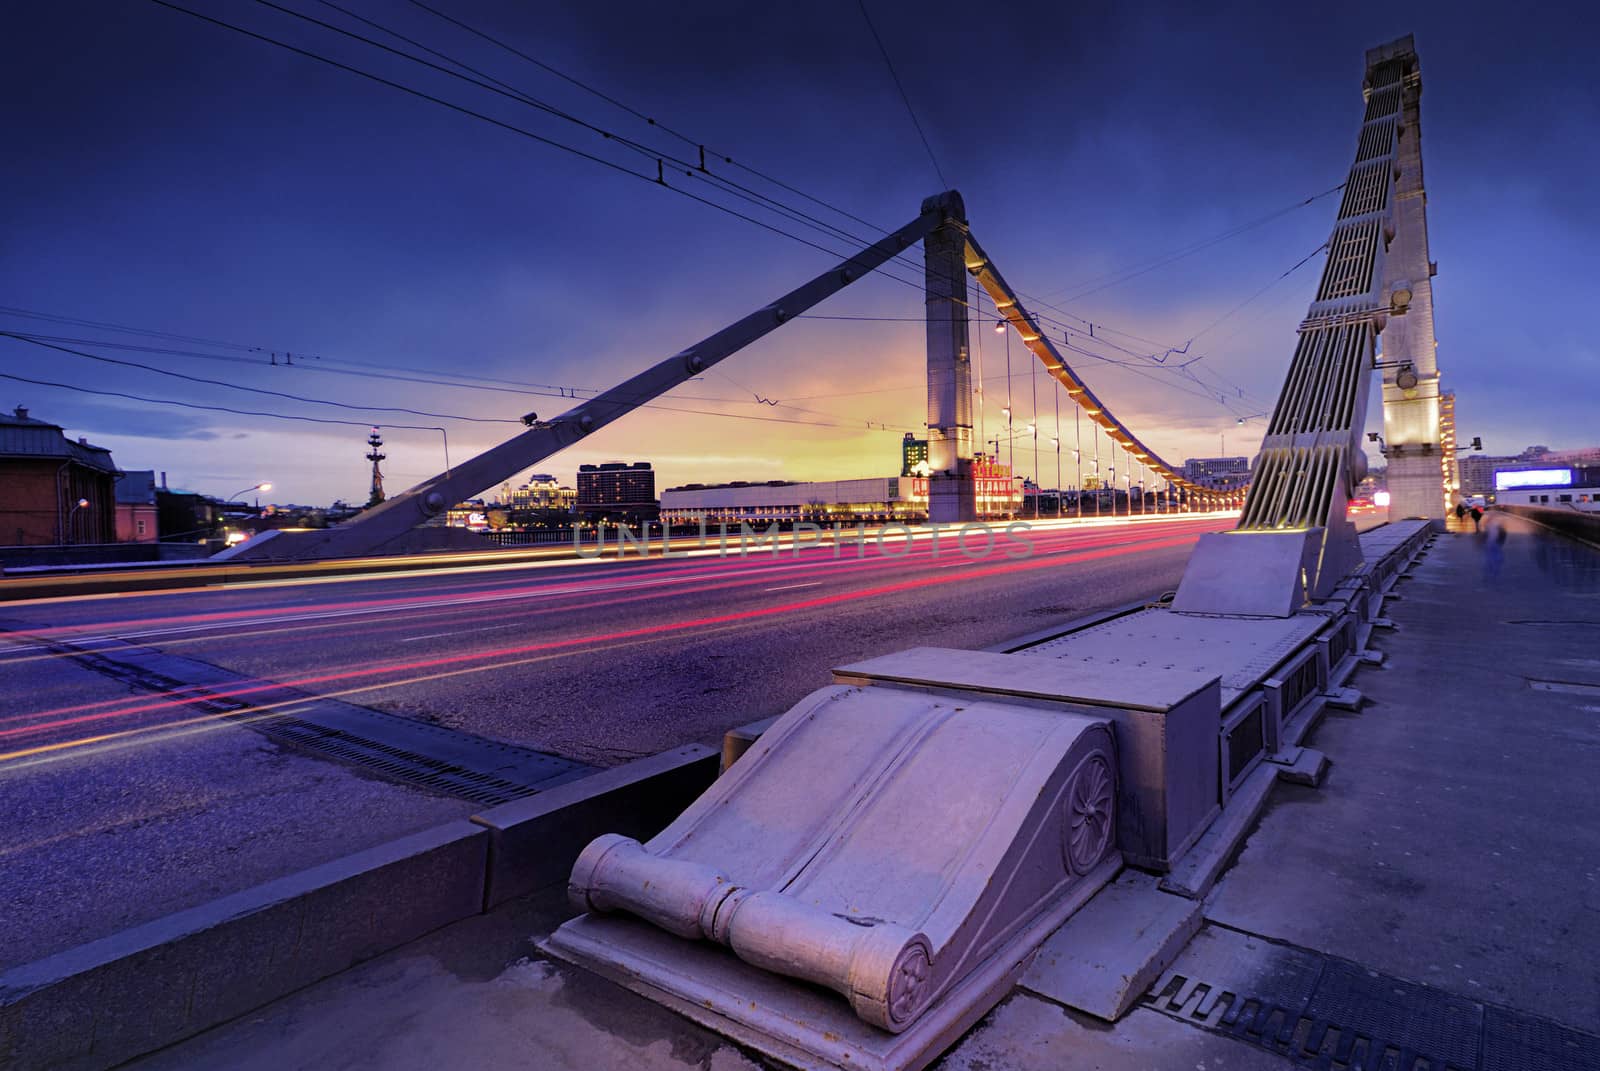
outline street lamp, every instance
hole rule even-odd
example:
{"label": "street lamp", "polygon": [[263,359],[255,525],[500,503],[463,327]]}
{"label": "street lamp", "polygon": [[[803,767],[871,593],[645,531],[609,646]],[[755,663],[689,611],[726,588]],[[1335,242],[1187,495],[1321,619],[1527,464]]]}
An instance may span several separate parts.
{"label": "street lamp", "polygon": [[228,500],[230,501],[240,496],[250,492],[263,492],[270,491],[273,485],[269,482],[261,482],[242,489],[230,495]]}
{"label": "street lamp", "polygon": [[76,502],[70,509],[67,515],[65,527],[66,531],[63,534],[64,542],[70,543],[74,541],[70,537],[73,527],[73,521],[76,513],[81,509],[89,507],[90,503],[87,498],[79,498]]}

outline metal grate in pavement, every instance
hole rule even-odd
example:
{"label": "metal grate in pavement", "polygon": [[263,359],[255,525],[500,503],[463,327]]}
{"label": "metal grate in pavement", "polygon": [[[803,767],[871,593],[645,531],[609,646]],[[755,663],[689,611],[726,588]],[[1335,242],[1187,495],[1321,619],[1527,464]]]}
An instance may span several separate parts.
{"label": "metal grate in pavement", "polygon": [[1427,985],[1406,981],[1333,956],[1269,942],[1259,937],[1207,924],[1145,997],[1146,1006],[1181,1021],[1255,1044],[1307,1066],[1344,1071],[1589,1071],[1600,1068],[1600,1038],[1527,1013],[1484,1004]]}

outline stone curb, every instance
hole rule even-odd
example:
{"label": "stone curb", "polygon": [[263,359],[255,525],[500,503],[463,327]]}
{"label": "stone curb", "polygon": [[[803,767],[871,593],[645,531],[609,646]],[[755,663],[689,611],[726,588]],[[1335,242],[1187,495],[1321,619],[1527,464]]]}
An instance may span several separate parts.
{"label": "stone curb", "polygon": [[596,773],[537,794],[488,809],[470,820],[487,831],[489,848],[483,910],[567,880],[578,855],[589,842],[604,833],[619,833],[643,841],[662,830],[711,785],[719,773],[720,753],[704,745],[689,745]]}
{"label": "stone curb", "polygon": [[621,831],[644,838],[659,831],[716,778],[719,754],[695,744],[598,773],[530,797],[345,856],[0,973],[0,1066],[9,1071],[102,1071],[199,1033],[452,923],[479,914],[515,896],[565,880],[579,851],[599,833]]}

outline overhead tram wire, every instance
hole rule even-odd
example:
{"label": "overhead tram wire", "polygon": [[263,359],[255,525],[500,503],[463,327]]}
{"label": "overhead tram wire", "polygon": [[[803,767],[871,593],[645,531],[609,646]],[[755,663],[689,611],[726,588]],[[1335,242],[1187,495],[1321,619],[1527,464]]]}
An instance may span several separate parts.
{"label": "overhead tram wire", "polygon": [[[677,139],[701,150],[703,160],[697,170],[686,161],[671,157],[667,157],[684,168],[687,176],[708,179],[721,188],[733,187],[725,190],[747,201],[757,198],[770,210],[777,211],[794,221],[853,243],[862,243],[866,240],[855,234],[784,205],[780,202],[708,171],[704,165],[705,146],[692,138],[651,117],[608,94],[563,72],[552,66],[482,31],[416,0],[410,0],[414,5],[473,35],[494,45],[576,86]],[[426,51],[464,69],[488,79],[510,90],[520,98],[526,98],[537,106],[549,110],[548,106],[516,88],[452,57],[413,40],[367,18],[347,12],[329,0],[320,0],[324,5],[348,14],[366,24]],[[1342,183],[1329,190],[1311,196],[1259,219],[1245,223],[1223,234],[1196,244],[1196,249],[1212,244],[1302,206],[1309,204],[1342,188]],[[751,168],[743,167],[742,169],[798,195],[844,217],[851,219],[881,233],[887,233],[884,229],[846,211]],[[1152,354],[1139,354],[1109,342],[1110,347],[1133,356],[1149,359],[1161,363],[1166,355],[1171,355],[1179,347],[1167,347],[1164,357],[1157,357]],[[607,136],[614,137],[647,156],[656,152],[652,149],[610,132],[606,132]],[[1125,332],[1105,324],[1098,324],[1103,329],[1159,347],[1163,344]],[[906,285],[914,287],[920,285],[885,271],[884,274]],[[589,129],[597,129],[593,125],[555,110],[557,114],[579,123]],[[902,264],[914,270],[918,267],[902,256],[896,256],[893,262]],[[729,163],[734,164],[733,157],[713,151],[713,156],[718,157]],[[1092,337],[1093,324],[1078,317],[1085,326],[1090,328]],[[279,7],[266,0],[257,0],[273,7]],[[1052,317],[1040,316],[1041,320],[1052,321]],[[1033,300],[1043,301],[1027,294],[1021,294]],[[1067,325],[1058,321],[1054,321],[1065,329]],[[368,39],[353,35],[364,42]],[[327,25],[317,20],[319,25]],[[348,35],[348,31],[340,31]],[[1230,383],[1229,387],[1237,387]]]}
{"label": "overhead tram wire", "polygon": [[[664,169],[654,176],[640,172],[524,128],[418,89],[254,31],[164,0],[147,0],[151,3],[286,50],[457,112],[597,164],[624,175],[662,187],[689,199],[835,257],[842,256],[838,251],[801,237],[774,225],[666,182]],[[921,285],[892,275],[879,269],[879,273],[920,290]],[[610,139],[624,144],[627,140],[611,134]],[[400,55],[405,55],[385,46],[377,46]],[[464,77],[448,71],[443,72],[456,77]]]}
{"label": "overhead tram wire", "polygon": [[906,109],[908,115],[930,160],[941,185],[941,192],[951,188],[945,176],[912,105],[887,49],[872,20],[866,6],[865,0],[858,0],[859,9]]}
{"label": "overhead tram wire", "polygon": [[[616,141],[650,158],[670,160],[682,169],[685,176],[709,181],[718,188],[751,203],[759,202],[768,209],[783,214],[786,218],[848,242],[868,246],[872,241],[803,212],[708,170],[704,165],[705,145],[605,93],[482,31],[416,0],[410,0],[413,5],[550,73],[555,75],[702,152],[702,161],[699,166],[637,142],[613,131],[606,130],[554,107],[509,84],[440,51],[421,44],[373,20],[357,15],[351,15],[367,25],[427,51],[431,54],[500,86],[515,98]],[[712,156],[881,234],[890,233],[886,229],[748,166],[738,164],[732,156],[712,150]],[[490,87],[407,54],[380,44],[362,36],[286,9],[268,0],[256,0],[262,4],[317,24],[426,66],[485,88]],[[1139,338],[1102,323],[1094,324],[1065,310],[1056,309],[1087,327],[1097,326],[1127,337]],[[921,266],[898,254],[890,261],[920,272]],[[879,268],[881,273],[905,285],[921,290],[923,284],[901,278]],[[1040,297],[1020,291],[1018,295],[1048,306]],[[1148,356],[1116,346],[1113,342],[1112,347],[1133,356]],[[318,0],[335,10],[345,11],[330,0]],[[1059,323],[1064,329],[1069,326],[1048,316],[1039,316],[1043,320]],[[1152,340],[1139,339],[1155,346],[1163,345]]]}
{"label": "overhead tram wire", "polygon": [[[417,43],[369,19],[352,16],[369,25],[439,57],[472,74],[464,74],[277,3],[272,0],[254,0],[257,4],[322,28],[548,114],[629,149],[658,165],[657,184],[665,185],[665,162],[671,162],[685,177],[707,181],[718,190],[778,214],[787,219],[845,241],[865,247],[872,244],[851,233],[706,169],[703,160],[697,165],[580,118],[439,51]],[[885,272],[888,276],[908,285],[919,285]],[[160,0],[151,1],[178,10],[186,10]],[[693,199],[701,199],[674,187],[668,187]],[[746,216],[739,218],[775,229]],[[900,256],[895,261],[915,267]],[[304,55],[316,55],[285,45]],[[264,40],[272,40],[248,31],[243,31]],[[836,250],[826,249],[831,255],[840,255]],[[777,232],[804,241],[783,231]],[[724,206],[712,205],[728,212]]]}
{"label": "overhead tram wire", "polygon": [[[64,316],[0,305],[0,314],[166,340],[192,342],[234,350],[247,355],[236,357],[185,350],[140,346],[100,339],[85,339],[21,332],[48,341],[107,346],[111,348],[240,363],[260,368],[259,356],[291,354],[302,360],[343,364],[382,371],[409,371],[442,378],[417,381],[466,389],[500,392],[509,389],[514,393],[527,393],[514,388],[532,388],[541,392],[538,396],[550,396],[549,391],[575,392],[571,396],[600,394],[601,388],[569,386],[473,375],[462,372],[445,373],[413,366],[369,362],[315,352],[246,344],[133,326],[119,323]],[[678,400],[724,403],[743,403],[747,399],[683,394]],[[317,364],[292,364],[284,366],[351,375],[362,374],[321,367]],[[489,386],[452,382],[459,379],[475,381]]]}
{"label": "overhead tram wire", "polygon": [[520,424],[520,420],[513,418],[496,418],[424,411],[403,407],[360,405],[249,386],[177,372],[142,363],[99,355],[45,341],[41,339],[7,331],[0,331],[0,336],[59,352],[103,363],[133,368],[190,382],[276,397],[304,403],[331,406],[347,410],[380,413],[396,413],[477,423],[499,423]]}
{"label": "overhead tram wire", "polygon": [[[1114,286],[1221,243],[1316,202],[1343,189],[1346,184],[1342,182],[1333,187],[1202,240],[1158,256],[1151,261],[1139,262],[1062,288],[1049,296],[1075,291],[1071,296],[1058,298],[1064,301],[1072,301]],[[1089,289],[1077,290],[1086,285]]]}
{"label": "overhead tram wire", "polygon": [[[603,393],[601,388],[554,385],[457,374],[441,379],[429,369],[414,369],[428,378],[398,375],[385,369],[408,366],[381,365],[312,353],[302,353],[302,363],[278,365],[331,374],[398,381],[490,392],[580,400]],[[240,351],[240,356],[140,345],[105,339],[90,339],[1,330],[0,335],[40,343],[68,343],[240,364],[255,368],[263,367],[256,357],[289,352],[213,339],[202,340],[210,344]],[[93,325],[100,330],[119,331],[142,336],[183,340],[200,337],[0,306],[0,313],[56,322]],[[854,426],[851,417],[796,405],[792,402],[837,396],[825,395],[788,400],[757,399],[762,403],[841,421],[840,426]],[[234,386],[226,382],[195,377],[151,366],[68,350],[107,363],[119,363],[167,375],[220,386]],[[348,405],[344,407],[375,411],[398,411],[471,421],[519,423],[508,418],[479,418],[401,409]],[[755,404],[749,399],[685,394],[679,401],[701,401],[722,404]],[[342,404],[335,402],[262,389],[257,392],[321,404]],[[322,366],[321,361],[354,365],[375,371],[363,372]],[[454,378],[475,379],[492,385],[452,382]],[[867,424],[884,424],[888,422],[871,420]]]}
{"label": "overhead tram wire", "polygon": [[[0,330],[0,336],[110,363],[127,365],[201,383],[229,386],[243,390],[274,395],[316,404],[327,404],[360,411],[392,411],[457,420],[500,423],[521,424],[523,420],[510,418],[478,418],[449,414],[439,414],[407,409],[361,406],[246,387],[196,377],[192,377],[130,362],[125,362],[51,344],[39,339]],[[669,405],[658,402],[641,402],[640,407],[662,411],[731,419],[760,420],[769,422],[833,428],[879,430],[902,432],[915,429],[885,421],[847,418],[834,414],[792,406],[783,406],[832,418],[828,421],[797,420],[773,415],[736,413]],[[332,369],[320,369],[313,365],[305,365],[310,369],[338,374],[447,386],[463,386],[467,389],[492,390],[442,381],[400,376],[381,373],[363,373]],[[513,393],[585,401],[571,394],[554,391],[521,390]],[[85,344],[104,345],[119,348],[117,343],[94,340],[80,340]],[[233,361],[241,358],[189,353],[186,356],[208,357]],[[729,400],[734,404],[746,404],[746,399]],[[374,421],[361,422],[361,426],[370,426]],[[390,427],[407,427],[403,425],[384,424]]]}
{"label": "overhead tram wire", "polygon": [[[41,386],[52,387],[83,393],[120,398],[153,404],[227,413],[235,415],[263,417],[275,419],[357,427],[373,427],[373,421],[359,421],[334,418],[250,410],[170,399],[157,398],[27,377],[8,372],[0,372],[0,378]],[[383,423],[384,428],[406,430],[445,431],[442,427]]]}
{"label": "overhead tram wire", "polygon": [[1190,336],[1190,342],[1194,342],[1237,313],[1309,262],[1318,254],[1329,249],[1329,241],[1324,241],[1292,266],[1276,276],[1265,285],[1212,321],[1199,331]]}
{"label": "overhead tram wire", "polygon": [[[375,422],[241,409],[172,399],[163,399],[27,377],[8,372],[0,372],[0,378],[40,386],[50,387],[83,393],[122,398],[146,403],[284,420],[359,427],[373,427]],[[818,427],[841,428],[899,433],[914,429],[872,421],[864,421],[839,424],[791,419],[781,417],[687,409],[655,405],[650,408],[703,416],[760,421]],[[447,429],[437,426],[422,426],[382,422],[376,426],[393,429],[436,431],[443,433]]]}
{"label": "overhead tram wire", "polygon": [[419,0],[408,0],[411,4],[563,80],[680,141],[691,148],[705,149],[708,154],[750,175],[881,234],[888,234],[889,230],[749,165],[722,151],[713,148],[576,77],[549,64],[460,19],[440,11]]}
{"label": "overhead tram wire", "polygon": [[[698,168],[688,161],[666,154],[617,133],[609,131],[540,100],[525,92],[444,53],[417,42],[370,19],[347,12],[342,8],[328,0],[319,0],[324,4],[398,39],[423,49],[447,62],[470,72],[489,81],[482,81],[439,66],[421,58],[372,40],[364,36],[285,7],[269,0],[256,0],[261,5],[313,24],[429,68],[438,72],[467,82],[479,88],[488,90],[536,108],[549,114],[570,122],[610,140],[614,140],[650,159],[655,159],[658,164],[658,184],[667,185],[663,180],[664,168],[663,160],[669,160],[682,169],[685,177],[698,178],[708,181],[721,192],[728,193],[745,201],[775,212],[790,220],[853,244],[870,244],[857,235],[786,205],[772,198],[708,171],[704,165],[704,151],[702,145],[702,159]],[[652,126],[660,128],[691,145],[696,144],[685,135],[678,133],[607,95],[560,72],[539,60],[497,41],[448,16],[438,12],[424,4],[417,3],[417,6],[506,49],[521,58],[582,87],[633,115],[642,118]],[[705,200],[678,188],[668,186],[676,192],[734,215],[742,219],[813,247],[821,249],[825,248],[775,227],[717,204]],[[1107,341],[1109,347],[1132,356],[1153,360],[1157,363],[1162,363],[1166,357],[1183,348],[1169,346],[1160,358],[1153,354],[1140,354]],[[1092,338],[1095,324],[1029,294],[1019,292],[1019,295],[1053,308],[1078,320],[1088,328]],[[833,211],[850,218],[855,219],[883,233],[883,229],[866,222],[820,200],[801,193],[808,199],[823,205]],[[880,272],[889,278],[908,286],[919,289],[922,285],[895,275],[880,267]],[[891,262],[901,264],[914,270],[919,267],[902,256],[895,256]],[[1036,318],[1048,322],[1054,322],[1064,330],[1068,329],[1068,325],[1051,317],[1035,313]],[[1134,338],[1139,338],[1129,333],[1116,330],[1105,324],[1100,324],[1101,330],[1111,330],[1115,333]],[[179,10],[188,11],[174,5],[165,3],[164,0],[151,0],[155,2]],[[241,31],[264,40],[272,40],[249,31]],[[198,16],[221,25],[229,25],[205,16]],[[1327,194],[1319,194],[1301,203],[1307,203]],[[840,255],[837,250],[826,249],[831,255]],[[288,46],[284,46],[307,55],[314,55]],[[1153,345],[1161,345],[1151,340],[1139,339]],[[732,162],[732,157],[724,157],[727,161]],[[920,124],[917,123],[919,134],[921,134]],[[908,110],[911,105],[906,100]],[[346,67],[347,71],[355,69]],[[916,123],[915,114],[912,121]],[[891,63],[891,75],[893,71]]]}
{"label": "overhead tram wire", "polygon": [[[154,4],[289,51],[428,101],[473,118],[477,118],[490,124],[580,157],[626,175],[663,186],[683,196],[772,232],[834,256],[840,255],[837,251],[794,234],[774,225],[665,182],[658,160],[658,173],[655,178],[563,143],[555,139],[543,136],[519,126],[496,119],[483,113],[423,91],[262,34],[164,0],[149,0]],[[424,64],[451,76],[472,82],[474,80],[421,60],[336,27],[330,27],[336,32],[361,39],[392,53]],[[624,144],[629,144],[628,139],[602,131],[574,117],[567,116],[558,109],[548,109],[554,114],[576,122]],[[881,269],[883,275],[921,291],[922,284],[903,279]],[[1148,357],[1151,355],[1140,354],[1110,342],[1104,342],[1110,347],[1134,357]],[[1057,309],[1089,326],[1092,335],[1093,325],[1072,313]],[[321,21],[293,12],[288,13],[324,25]],[[840,230],[813,220],[814,225],[836,231]],[[1035,313],[1036,317],[1049,322],[1054,318]],[[501,92],[481,83],[473,83],[497,92]],[[846,239],[858,244],[859,238],[850,237]],[[502,93],[515,99],[521,99],[515,95]],[[280,10],[287,10],[272,4],[267,4]]]}

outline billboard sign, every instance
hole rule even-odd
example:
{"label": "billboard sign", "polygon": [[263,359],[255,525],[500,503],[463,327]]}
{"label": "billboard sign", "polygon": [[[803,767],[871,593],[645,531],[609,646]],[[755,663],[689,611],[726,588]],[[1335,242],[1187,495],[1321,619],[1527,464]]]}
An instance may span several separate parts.
{"label": "billboard sign", "polygon": [[1550,468],[1506,471],[1496,471],[1495,476],[1495,485],[1497,492],[1519,488],[1567,487],[1573,485],[1573,474],[1571,468]]}

